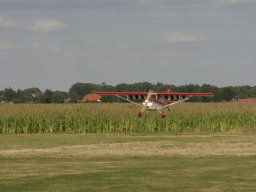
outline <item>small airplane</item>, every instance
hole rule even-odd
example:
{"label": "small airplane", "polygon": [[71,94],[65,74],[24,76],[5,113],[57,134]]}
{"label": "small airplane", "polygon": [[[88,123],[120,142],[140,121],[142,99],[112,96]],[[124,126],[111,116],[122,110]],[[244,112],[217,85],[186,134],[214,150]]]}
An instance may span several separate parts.
{"label": "small airplane", "polygon": [[[101,95],[112,95],[117,96],[117,97],[139,106],[141,107],[141,109],[138,113],[138,117],[142,116],[146,110],[153,111],[158,111],[163,119],[166,115],[166,113],[161,110],[165,109],[169,109],[167,110],[170,111],[170,106],[189,100],[191,96],[213,96],[213,94],[208,92],[173,92],[169,90],[165,92],[153,92],[150,90],[146,92],[96,92],[96,94]],[[141,101],[139,100],[145,100],[141,103],[143,104],[134,101]]]}

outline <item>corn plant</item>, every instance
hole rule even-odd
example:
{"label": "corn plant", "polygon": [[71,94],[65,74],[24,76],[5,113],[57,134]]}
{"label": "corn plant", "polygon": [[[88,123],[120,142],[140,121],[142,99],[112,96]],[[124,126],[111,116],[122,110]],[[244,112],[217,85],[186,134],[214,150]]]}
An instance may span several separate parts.
{"label": "corn plant", "polygon": [[183,103],[172,108],[166,118],[162,119],[157,112],[147,112],[143,117],[139,118],[136,115],[138,108],[130,104],[125,104],[116,103],[112,104],[25,104],[19,104],[15,105],[5,104],[0,104],[0,133],[4,134],[35,133],[148,133],[163,132],[167,133],[216,132],[227,132],[231,130],[248,128],[252,129],[256,128],[256,104],[246,103]]}

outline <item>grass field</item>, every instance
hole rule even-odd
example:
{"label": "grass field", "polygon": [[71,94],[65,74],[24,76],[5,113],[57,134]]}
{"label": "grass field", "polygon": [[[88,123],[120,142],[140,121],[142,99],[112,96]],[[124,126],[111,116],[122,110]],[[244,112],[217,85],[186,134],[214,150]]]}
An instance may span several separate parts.
{"label": "grass field", "polygon": [[175,135],[153,134],[144,135],[118,134],[35,134],[17,135],[0,135],[0,191],[24,191],[28,192],[33,191],[196,191],[214,192],[225,191],[256,191],[256,135]]}
{"label": "grass field", "polygon": [[21,191],[27,192],[38,191],[49,192],[54,191],[105,191],[109,192],[122,191],[201,191],[205,192],[234,191],[256,191],[256,104],[228,103],[185,103],[175,106],[164,120],[157,112],[146,113],[141,119],[135,115],[139,109],[135,106],[128,104],[84,104],[42,105],[22,104],[16,105],[0,104],[0,191],[6,191],[10,192]]}

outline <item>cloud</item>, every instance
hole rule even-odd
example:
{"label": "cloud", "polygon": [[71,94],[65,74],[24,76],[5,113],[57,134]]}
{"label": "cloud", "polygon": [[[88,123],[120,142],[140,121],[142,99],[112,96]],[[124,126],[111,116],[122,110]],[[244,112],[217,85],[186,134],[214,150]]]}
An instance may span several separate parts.
{"label": "cloud", "polygon": [[44,44],[33,42],[35,43],[32,43],[28,46],[35,50],[44,50],[51,53],[59,53],[61,52],[60,48],[57,47],[53,45],[49,44]]}
{"label": "cloud", "polygon": [[245,4],[251,2],[251,0],[209,0],[209,5],[215,7],[221,6],[234,5]]}
{"label": "cloud", "polygon": [[225,4],[241,4],[245,2],[244,0],[243,1],[241,0],[223,0],[221,1]]}
{"label": "cloud", "polygon": [[67,27],[65,24],[60,21],[53,19],[49,19],[51,20],[39,20],[33,21],[30,27],[30,28],[32,31],[45,32],[52,32],[56,31],[61,30]]}
{"label": "cloud", "polygon": [[[133,0],[137,3],[143,7],[157,8],[170,9],[174,9],[174,10],[178,8],[202,8],[206,6],[207,6],[207,0],[197,0],[190,1],[186,0]],[[208,0],[208,1],[212,1],[210,0]]]}
{"label": "cloud", "polygon": [[51,44],[32,42],[34,43],[29,44],[28,48],[32,48],[32,50],[42,52],[42,51],[48,53],[56,55],[61,55],[62,57],[71,58],[87,58],[87,55],[84,50],[81,49],[76,47],[69,47],[65,46],[65,47],[58,46]]}
{"label": "cloud", "polygon": [[13,21],[10,20],[3,16],[0,16],[0,28],[9,28],[15,25]]}
{"label": "cloud", "polygon": [[1,42],[0,40],[0,50],[4,50],[5,51],[13,49],[14,47],[11,43],[7,42]]}
{"label": "cloud", "polygon": [[255,0],[196,0],[192,1],[180,0],[171,0],[173,1],[167,0],[135,0],[138,4],[144,7],[164,8],[178,8],[182,7],[193,8],[201,8],[216,7],[225,6],[238,5],[245,4],[253,2],[255,2]]}
{"label": "cloud", "polygon": [[196,36],[192,34],[180,32],[166,32],[164,35],[164,39],[169,43],[193,43],[200,42],[204,40],[204,38],[199,36]]}
{"label": "cloud", "polygon": [[160,0],[137,0],[138,3],[143,6],[152,6],[156,7],[163,8],[166,6],[166,1]]}

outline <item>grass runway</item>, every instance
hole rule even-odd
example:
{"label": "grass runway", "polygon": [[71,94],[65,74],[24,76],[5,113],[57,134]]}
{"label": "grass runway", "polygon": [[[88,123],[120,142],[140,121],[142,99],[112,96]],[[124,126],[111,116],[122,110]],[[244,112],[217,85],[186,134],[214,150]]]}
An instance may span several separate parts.
{"label": "grass runway", "polygon": [[104,134],[87,134],[83,135],[69,134],[30,134],[28,135],[0,135],[0,191],[24,191],[28,192],[33,191],[204,191],[206,192],[211,191],[215,192],[224,191],[255,191],[256,187],[256,135],[166,135],[162,134],[152,135]]}

